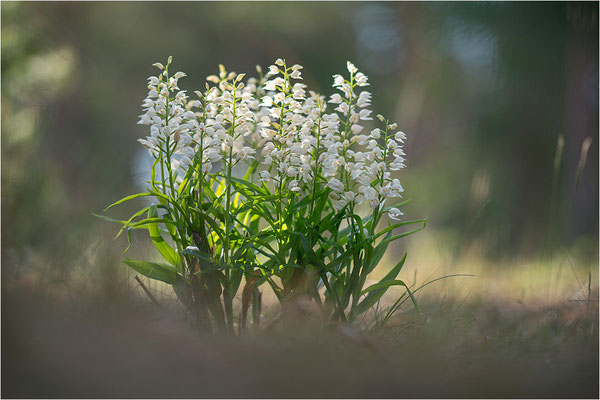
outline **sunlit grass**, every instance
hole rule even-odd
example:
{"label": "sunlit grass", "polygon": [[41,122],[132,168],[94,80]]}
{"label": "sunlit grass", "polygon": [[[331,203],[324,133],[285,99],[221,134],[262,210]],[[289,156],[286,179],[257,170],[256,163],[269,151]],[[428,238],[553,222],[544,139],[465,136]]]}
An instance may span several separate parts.
{"label": "sunlit grass", "polygon": [[513,257],[504,257],[496,260],[486,255],[482,245],[476,242],[456,255],[456,247],[458,243],[452,241],[441,233],[431,230],[420,238],[418,243],[414,241],[409,244],[408,251],[413,259],[406,267],[403,275],[408,276],[416,273],[419,281],[455,273],[470,273],[475,277],[440,281],[435,288],[423,293],[428,296],[452,296],[458,299],[481,298],[492,299],[502,302],[522,304],[547,304],[584,298],[588,295],[588,284],[591,276],[591,288],[598,288],[598,257],[587,258],[568,248],[556,250],[553,254]]}

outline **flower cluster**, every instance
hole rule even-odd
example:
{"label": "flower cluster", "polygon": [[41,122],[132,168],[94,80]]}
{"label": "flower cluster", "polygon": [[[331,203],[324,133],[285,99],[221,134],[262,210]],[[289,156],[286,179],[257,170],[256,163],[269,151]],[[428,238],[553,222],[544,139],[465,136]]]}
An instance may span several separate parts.
{"label": "flower cluster", "polygon": [[245,145],[248,137],[255,129],[255,115],[256,101],[254,97],[256,85],[245,85],[242,81],[245,74],[228,73],[221,64],[219,76],[213,75],[206,79],[216,85],[209,89],[206,95],[207,111],[203,122],[211,145],[211,161],[222,159],[231,164],[254,158],[255,149]]}
{"label": "flower cluster", "polygon": [[266,141],[263,151],[263,163],[267,168],[260,173],[260,181],[268,182],[272,180],[281,187],[285,186],[294,193],[300,192],[302,187],[309,189],[318,177],[320,168],[324,161],[324,151],[335,144],[334,135],[337,131],[338,125],[337,114],[326,114],[326,103],[324,97],[312,91],[307,96],[306,85],[297,81],[302,79],[300,65],[287,66],[284,60],[278,59],[269,69],[269,79],[264,86],[265,94],[261,103],[266,114],[260,118],[261,135]]}
{"label": "flower cluster", "polygon": [[[328,98],[309,90],[302,80],[302,66],[296,64],[289,67],[281,58],[269,67],[266,76],[258,66],[261,79],[251,78],[243,82],[245,75],[227,71],[220,64],[218,75],[209,75],[205,92],[196,91],[199,100],[188,100],[186,92],[178,88],[178,80],[186,75],[182,71],[169,76],[170,59],[166,66],[156,62],[161,74],[149,78],[149,93],[143,104],[144,113],[140,118],[139,124],[150,125],[150,136],[139,140],[155,159],[168,159],[176,188],[189,168],[196,168],[206,174],[213,170],[213,164],[220,161],[232,166],[241,161],[253,161],[259,154],[261,167],[257,177],[257,183],[270,183],[281,193],[305,196],[312,192],[319,181],[331,188],[329,196],[335,210],[366,203],[373,209],[383,210],[386,198],[401,197],[403,189],[398,179],[391,174],[405,167],[403,146],[406,136],[392,123],[377,115],[383,126],[372,129],[368,135],[364,133],[366,124],[372,124],[371,93],[363,89],[369,85],[368,78],[351,63],[347,62],[348,80],[341,75],[334,75],[332,88],[338,90]],[[402,214],[396,207],[388,210],[390,218],[397,219]],[[327,106],[335,107],[331,112]]]}
{"label": "flower cluster", "polygon": [[[162,72],[157,76],[148,77],[148,94],[143,103],[143,112],[137,124],[150,125],[150,136],[139,140],[148,150],[155,159],[168,160],[167,165],[176,178],[181,179],[181,174],[185,172],[192,163],[196,153],[193,143],[193,139],[197,134],[199,127],[195,114],[190,109],[195,103],[188,103],[186,92],[179,89],[178,80],[186,76],[184,72],[177,72],[170,77],[168,69],[172,61],[171,56],[166,66],[160,63],[153,64]],[[173,186],[176,182],[170,182]]]}
{"label": "flower cluster", "polygon": [[[335,75],[333,87],[337,88],[341,93],[334,93],[329,100],[331,104],[338,104],[336,110],[345,122],[340,141],[336,147],[340,156],[336,159],[332,158],[332,162],[343,166],[337,177],[331,179],[328,184],[332,191],[331,196],[335,209],[340,209],[347,205],[361,204],[366,201],[372,209],[384,207],[386,197],[401,197],[403,189],[398,179],[391,179],[391,173],[404,167],[404,152],[402,148],[405,138],[404,133],[398,132],[392,137],[390,132],[398,127],[395,123],[390,125],[381,115],[377,116],[380,121],[386,123],[383,131],[379,128],[373,129],[368,136],[362,133],[364,129],[362,121],[373,120],[370,116],[372,111],[367,108],[371,103],[371,93],[367,91],[357,92],[360,87],[368,86],[368,78],[351,63],[347,62],[347,68],[351,78],[347,81],[340,75]],[[402,213],[394,208],[389,217],[397,219]],[[353,144],[360,146],[360,148],[352,149]]]}

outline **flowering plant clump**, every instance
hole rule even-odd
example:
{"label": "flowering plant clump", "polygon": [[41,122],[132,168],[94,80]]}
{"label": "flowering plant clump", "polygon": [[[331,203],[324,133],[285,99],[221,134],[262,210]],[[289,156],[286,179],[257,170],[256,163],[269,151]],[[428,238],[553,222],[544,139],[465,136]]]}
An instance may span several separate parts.
{"label": "flowering plant clump", "polygon": [[[248,78],[219,66],[219,74],[209,76],[204,91],[195,91],[192,97],[178,86],[186,73],[171,71],[172,61],[170,57],[166,65],[157,62],[158,75],[148,78],[148,90],[139,124],[149,126],[149,136],[139,140],[154,160],[147,191],[126,197],[107,208],[138,197],[152,197],[156,203],[143,208],[121,224],[129,239],[131,229],[145,229],[166,263],[132,260],[123,261],[140,274],[171,284],[178,298],[206,329],[234,332],[234,299],[243,282],[239,320],[240,330],[245,328],[250,317],[254,326],[260,322],[260,286],[269,285],[283,306],[300,297],[313,301],[326,317],[334,321],[351,322],[374,306],[391,285],[402,285],[414,301],[411,291],[403,281],[396,279],[406,259],[406,255],[376,284],[365,287],[368,275],[374,270],[391,242],[424,228],[425,220],[400,222],[402,202],[388,207],[402,197],[403,188],[395,173],[405,167],[403,144],[407,136],[381,115],[372,116],[368,78],[351,63],[347,63],[347,75],[333,75],[333,93],[329,98],[309,90],[302,82],[302,67],[278,58],[265,75],[257,66],[258,77]],[[421,223],[416,230],[394,234],[396,228]],[[378,229],[383,218],[386,227]],[[366,130],[366,123],[377,125]]]}

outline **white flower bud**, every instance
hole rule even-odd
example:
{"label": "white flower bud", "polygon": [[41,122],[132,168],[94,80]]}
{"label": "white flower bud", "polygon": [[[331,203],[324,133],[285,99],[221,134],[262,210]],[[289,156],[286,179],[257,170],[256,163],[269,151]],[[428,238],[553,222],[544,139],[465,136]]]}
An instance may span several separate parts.
{"label": "white flower bud", "polygon": [[347,61],[347,68],[350,73],[353,74],[359,71],[358,70],[350,61]]}
{"label": "white flower bud", "polygon": [[356,82],[358,86],[367,86],[369,85],[367,81],[369,81],[368,80],[367,76],[360,72],[356,74]]}
{"label": "white flower bud", "polygon": [[335,178],[333,178],[328,182],[327,186],[335,192],[342,192],[344,189],[344,184],[339,180]]}
{"label": "white flower bud", "polygon": [[298,186],[298,182],[297,180],[293,180],[289,183],[288,187],[291,191],[296,192],[300,191],[300,187]]}
{"label": "white flower bud", "polygon": [[329,102],[333,104],[338,104],[342,102],[342,98],[340,94],[336,93],[335,93],[331,95]]}
{"label": "white flower bud", "polygon": [[363,130],[363,126],[356,124],[355,124],[351,126],[351,130],[353,134],[358,134]]}
{"label": "white flower bud", "polygon": [[388,215],[390,219],[396,220],[400,220],[400,216],[405,215],[397,208],[393,207],[388,211]]}
{"label": "white flower bud", "polygon": [[364,109],[360,111],[359,116],[361,120],[371,120],[373,119],[368,116],[370,115],[372,111],[370,110]]}

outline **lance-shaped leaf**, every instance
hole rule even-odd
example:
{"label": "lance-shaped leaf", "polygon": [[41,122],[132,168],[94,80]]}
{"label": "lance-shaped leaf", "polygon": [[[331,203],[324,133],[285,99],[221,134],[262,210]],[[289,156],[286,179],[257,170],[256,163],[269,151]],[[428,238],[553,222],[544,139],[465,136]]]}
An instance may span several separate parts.
{"label": "lance-shaped leaf", "polygon": [[144,193],[140,193],[128,196],[124,198],[123,198],[107,207],[104,211],[105,212],[111,208],[115,206],[123,203],[127,201],[131,200],[135,198],[153,195],[151,193],[145,192]]}
{"label": "lance-shaped leaf", "polygon": [[398,286],[396,285],[405,286],[406,288],[406,284],[403,281],[399,280],[388,280],[390,281],[380,282],[372,285],[362,291],[361,294],[366,294],[366,293],[381,289],[386,289],[390,287],[391,286]]}
{"label": "lance-shaped leaf", "polygon": [[131,259],[122,261],[127,265],[136,271],[152,279],[158,280],[170,284],[174,284],[180,280],[180,277],[176,268],[167,264],[150,262],[138,260],[132,260]]}
{"label": "lance-shaped leaf", "polygon": [[[369,264],[363,275],[365,276],[372,272],[378,264],[382,258],[386,251],[389,244],[389,242],[384,241],[374,248],[372,255],[371,255]],[[391,237],[391,230],[385,237],[384,239]]]}
{"label": "lance-shaped leaf", "polygon": [[[387,282],[394,281],[403,266],[407,256],[406,252],[403,257],[382,279],[377,285],[381,285],[378,287],[376,287],[371,290],[368,290],[372,287],[366,289],[363,293],[368,293],[366,297],[358,304],[355,311],[356,315],[360,315],[370,309],[385,293],[392,284],[384,284]],[[397,282],[404,282],[400,281],[395,281]]]}
{"label": "lance-shaped leaf", "polygon": [[[151,238],[155,246],[165,259],[174,266],[179,267],[181,264],[181,260],[179,255],[166,243],[162,237],[158,226],[158,222],[154,222],[152,223],[148,223],[148,230]],[[149,206],[148,215],[149,218],[157,218],[158,214],[156,205]]]}

